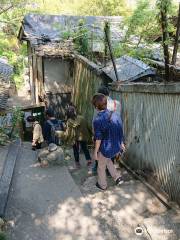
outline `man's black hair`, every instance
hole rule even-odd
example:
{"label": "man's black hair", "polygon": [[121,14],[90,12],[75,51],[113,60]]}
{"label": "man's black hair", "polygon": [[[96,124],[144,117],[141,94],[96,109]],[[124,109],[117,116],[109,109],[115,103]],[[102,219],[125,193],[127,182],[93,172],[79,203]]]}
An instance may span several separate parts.
{"label": "man's black hair", "polygon": [[52,109],[47,109],[45,113],[46,113],[46,115],[50,117],[54,117],[54,113]]}
{"label": "man's black hair", "polygon": [[66,112],[67,119],[72,118],[70,119],[75,119],[77,117],[76,108],[73,106],[69,106],[69,107]]}
{"label": "man's black hair", "polygon": [[104,86],[102,86],[98,89],[98,93],[104,94],[105,96],[109,96],[109,91],[108,87]]}
{"label": "man's black hair", "polygon": [[33,116],[28,116],[26,120],[29,122],[31,122],[31,123],[36,121],[36,118]]}

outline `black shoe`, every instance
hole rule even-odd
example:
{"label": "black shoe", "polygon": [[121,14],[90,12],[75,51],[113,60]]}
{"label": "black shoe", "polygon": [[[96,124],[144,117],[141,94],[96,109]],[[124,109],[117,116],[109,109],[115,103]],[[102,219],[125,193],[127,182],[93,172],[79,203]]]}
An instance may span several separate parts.
{"label": "black shoe", "polygon": [[119,177],[116,181],[116,185],[120,185],[125,181],[121,178],[123,177]]}
{"label": "black shoe", "polygon": [[107,189],[106,187],[105,189],[101,188],[101,187],[97,181],[96,186],[96,187],[100,189],[100,190],[104,190],[103,191]]}

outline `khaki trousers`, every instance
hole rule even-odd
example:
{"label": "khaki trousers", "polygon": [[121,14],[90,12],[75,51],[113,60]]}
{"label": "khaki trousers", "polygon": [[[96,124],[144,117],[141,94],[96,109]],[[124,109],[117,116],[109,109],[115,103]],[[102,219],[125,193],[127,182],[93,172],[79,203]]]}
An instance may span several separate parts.
{"label": "khaki trousers", "polygon": [[99,152],[98,155],[98,183],[101,187],[101,188],[105,189],[107,188],[106,173],[106,167],[107,167],[111,175],[115,182],[120,176],[120,175],[117,171],[110,158],[107,158],[103,156],[101,152]]}

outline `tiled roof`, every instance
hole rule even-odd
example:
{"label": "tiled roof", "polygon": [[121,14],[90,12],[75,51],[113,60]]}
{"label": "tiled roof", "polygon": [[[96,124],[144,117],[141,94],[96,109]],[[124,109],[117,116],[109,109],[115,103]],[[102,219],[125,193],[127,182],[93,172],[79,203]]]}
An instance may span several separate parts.
{"label": "tiled roof", "polygon": [[2,60],[0,58],[0,83],[3,82],[7,82],[5,83],[9,82],[11,76],[13,72],[13,67],[6,63]]}
{"label": "tiled roof", "polygon": [[7,102],[9,94],[8,89],[2,86],[0,86],[0,110],[5,110],[7,107]]}

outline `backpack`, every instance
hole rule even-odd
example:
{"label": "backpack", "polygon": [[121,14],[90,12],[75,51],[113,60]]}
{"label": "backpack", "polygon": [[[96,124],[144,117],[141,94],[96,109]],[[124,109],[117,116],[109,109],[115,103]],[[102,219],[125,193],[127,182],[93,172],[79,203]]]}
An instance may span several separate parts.
{"label": "backpack", "polygon": [[60,140],[58,136],[57,138],[56,132],[59,131],[64,131],[64,129],[63,122],[59,120],[58,120],[56,124],[52,123],[51,120],[49,120],[47,121],[50,126],[51,126],[51,136],[52,142],[56,144],[57,145],[61,145],[61,140]]}

